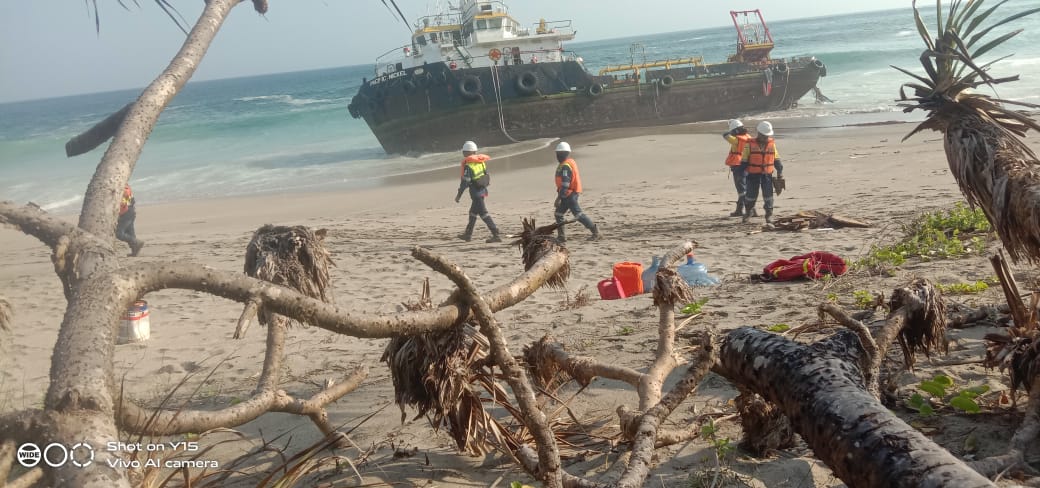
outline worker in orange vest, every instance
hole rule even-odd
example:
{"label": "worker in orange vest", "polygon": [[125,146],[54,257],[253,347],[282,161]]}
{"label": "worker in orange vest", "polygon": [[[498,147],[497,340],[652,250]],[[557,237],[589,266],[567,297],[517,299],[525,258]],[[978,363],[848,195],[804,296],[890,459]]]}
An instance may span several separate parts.
{"label": "worker in orange vest", "polygon": [[767,121],[763,121],[756,127],[757,137],[746,144],[743,152],[742,163],[747,172],[747,191],[745,197],[745,209],[742,221],[747,224],[752,214],[759,191],[761,188],[764,204],[766,224],[772,224],[773,199],[774,191],[773,184],[774,170],[777,177],[782,178],[783,166],[773,137],[774,133],[771,123]]}
{"label": "worker in orange vest", "polygon": [[117,239],[128,243],[131,250],[130,256],[138,256],[145,243],[136,237],[134,225],[136,217],[135,198],[130,186],[126,185],[123,192],[119,208],[119,215],[117,223],[116,234]]}
{"label": "worker in orange vest", "polygon": [[555,202],[555,222],[559,225],[557,231],[558,235],[557,240],[563,244],[566,240],[563,222],[565,214],[570,211],[578,221],[591,231],[591,235],[587,240],[596,240],[600,238],[598,227],[582,210],[579,204],[578,199],[582,191],[582,186],[577,164],[570,156],[572,147],[566,142],[560,142],[555,149],[558,165],[555,174],[555,180],[558,196]]}
{"label": "worker in orange vest", "polygon": [[491,243],[502,242],[498,229],[488,212],[485,200],[488,194],[487,188],[490,182],[490,178],[487,170],[486,163],[490,158],[486,155],[477,153],[478,149],[476,144],[472,141],[466,141],[463,146],[462,176],[455,202],[459,202],[463,193],[468,189],[471,200],[468,223],[464,232],[457,237],[467,242],[471,240],[473,231],[478,217],[484,221],[493,235],[485,241]]}
{"label": "worker in orange vest", "polygon": [[[742,157],[744,149],[748,142],[752,139],[747,130],[740,120],[733,119],[728,122],[729,131],[722,135],[730,145],[730,149],[724,163],[730,168],[738,198],[735,211],[730,214],[730,217],[739,217],[743,216],[744,203],[746,190],[746,176],[744,167],[742,165]],[[753,216],[755,210],[752,208]]]}

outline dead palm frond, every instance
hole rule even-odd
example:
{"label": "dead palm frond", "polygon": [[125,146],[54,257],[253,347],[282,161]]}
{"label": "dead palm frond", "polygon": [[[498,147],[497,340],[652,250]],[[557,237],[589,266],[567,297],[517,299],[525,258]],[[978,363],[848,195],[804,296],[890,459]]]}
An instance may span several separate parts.
{"label": "dead palm frond", "polygon": [[[522,222],[523,230],[512,244],[518,246],[521,251],[525,270],[530,270],[538,260],[551,252],[567,252],[553,236],[561,224],[565,226],[568,222],[540,227],[536,227],[535,219],[524,218]],[[546,283],[550,287],[558,289],[563,288],[570,274],[569,263],[565,263],[556,274],[549,278]]]}
{"label": "dead palm frond", "polygon": [[991,368],[997,368],[1001,371],[1007,371],[1011,380],[1012,391],[1016,391],[1022,384],[1028,390],[1032,384],[1032,380],[1040,371],[1040,323],[1038,325],[1037,308],[1040,303],[1040,295],[1034,292],[1031,304],[1029,317],[1022,323],[1017,323],[1006,329],[1006,334],[987,334],[984,338],[987,342],[985,365]]}
{"label": "dead palm frond", "polygon": [[891,314],[903,313],[906,318],[897,338],[904,355],[904,360],[908,368],[913,369],[915,353],[922,352],[928,357],[935,349],[947,353],[947,345],[945,333],[947,321],[945,304],[939,291],[926,280],[918,278],[905,287],[894,289],[888,305]]}
{"label": "dead palm frond", "polygon": [[10,325],[13,320],[12,306],[4,298],[0,297],[0,330],[10,331]]}
{"label": "dead palm frond", "polygon": [[[325,229],[313,231],[303,226],[276,226],[268,224],[255,231],[247,247],[244,268],[245,275],[297,290],[310,297],[331,303],[332,299],[329,268],[334,265],[330,253],[324,245]],[[270,323],[273,314],[260,310],[257,317],[261,324],[266,325]]]}
{"label": "dead palm frond", "polygon": [[[435,429],[445,426],[461,451],[480,455],[495,447],[516,444],[510,441],[507,429],[485,410],[484,404],[487,399],[479,390],[489,391],[491,398],[507,399],[507,395],[495,381],[486,360],[490,349],[488,340],[470,323],[448,330],[391,339],[380,361],[388,363],[395,391],[395,401],[401,409],[402,423],[406,418],[406,406],[413,406],[418,412],[415,418],[426,416]],[[419,302],[402,304],[408,309],[414,311],[433,309],[428,278],[424,283]]]}
{"label": "dead palm frond", "polygon": [[[466,323],[450,330],[391,339],[380,361],[388,363],[395,391],[395,401],[401,409],[401,421],[406,421],[406,407],[411,406],[418,412],[414,418],[425,416],[435,429],[445,427],[461,451],[479,456],[495,448],[509,454],[524,444],[534,444],[533,434],[527,429],[524,415],[513,403],[513,399],[503,386],[503,380],[493,372],[489,356],[490,343],[472,324]],[[546,412],[560,447],[574,446],[574,453],[604,442],[605,434],[591,431],[572,419],[562,415],[565,405],[554,412]],[[427,279],[419,301],[403,305],[413,311],[433,309]],[[552,396],[561,382],[557,382],[551,388],[543,386],[538,389],[543,395]],[[506,413],[496,417],[492,410]]]}
{"label": "dead palm frond", "polygon": [[[1023,111],[1009,109],[1008,105],[1036,108],[1040,106],[993,97],[971,91],[984,85],[991,87],[1019,79],[1017,75],[997,78],[989,73],[993,65],[1004,58],[981,64],[975,60],[1023,31],[1018,29],[990,39],[989,34],[998,27],[1040,11],[1034,8],[1011,15],[983,28],[983,24],[1006,0],[986,9],[982,8],[985,0],[955,0],[950,4],[944,20],[942,2],[937,0],[937,30],[934,39],[917,10],[915,0],[914,7],[916,25],[926,47],[919,58],[927,76],[920,76],[901,68],[896,68],[916,80],[900,87],[900,106],[907,112],[924,109],[928,114],[926,120],[913,129],[906,138],[926,128],[944,133],[944,147],[951,172],[971,206],[980,207],[998,234],[1013,260],[1026,259],[1032,262],[1040,262],[1040,163],[1031,149],[1020,139],[1029,129],[1040,130],[1040,124]],[[907,97],[906,88],[912,89],[913,96]]]}

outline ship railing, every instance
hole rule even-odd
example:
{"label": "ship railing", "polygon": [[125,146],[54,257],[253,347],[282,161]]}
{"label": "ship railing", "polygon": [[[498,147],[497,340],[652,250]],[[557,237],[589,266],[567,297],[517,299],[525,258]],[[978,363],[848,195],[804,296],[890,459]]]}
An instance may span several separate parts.
{"label": "ship railing", "polygon": [[610,73],[624,71],[633,71],[637,72],[649,68],[658,67],[662,67],[670,70],[672,66],[681,65],[703,66],[703,57],[699,57],[681,58],[649,61],[644,63],[620,65],[608,65],[599,71],[599,75],[603,75]]}
{"label": "ship railing", "polygon": [[448,25],[460,25],[462,21],[461,15],[457,13],[441,13],[443,14],[429,15],[421,17],[415,22],[414,26],[417,30],[432,27]]}
{"label": "ship railing", "polygon": [[523,29],[523,34],[517,33],[521,36],[528,36],[533,31],[537,35],[560,34],[566,34],[571,35],[575,34],[571,20],[548,21],[542,20],[535,23],[530,27]]}
{"label": "ship railing", "polygon": [[403,64],[402,60],[405,52],[410,52],[412,47],[409,43],[405,45],[391,49],[377,57],[374,66],[374,71],[376,76],[391,73],[402,69],[398,66]]}

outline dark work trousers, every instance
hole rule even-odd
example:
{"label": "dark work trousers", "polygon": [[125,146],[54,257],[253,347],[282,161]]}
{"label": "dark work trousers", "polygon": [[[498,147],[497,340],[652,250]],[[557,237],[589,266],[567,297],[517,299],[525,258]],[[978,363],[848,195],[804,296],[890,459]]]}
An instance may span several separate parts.
{"label": "dark work trousers", "polygon": [[747,189],[747,177],[745,169],[738,165],[736,166],[731,166],[731,170],[734,183],[738,198],[737,202],[738,204],[738,209],[743,207],[744,202]]}
{"label": "dark work trousers", "polygon": [[125,213],[119,216],[117,223],[116,234],[117,239],[132,245],[137,241],[134,225],[136,214],[135,208],[132,204]]}
{"label": "dark work trousers", "polygon": [[747,186],[745,198],[745,215],[750,215],[755,205],[760,189],[763,197],[764,207],[767,216],[772,214],[774,197],[773,182],[773,178],[771,174],[749,174],[747,176]]}
{"label": "dark work trousers", "polygon": [[498,228],[489,214],[485,200],[487,194],[486,190],[473,191],[474,190],[470,189],[471,205],[469,210],[468,223],[465,232],[465,236],[471,236],[472,234],[478,217],[484,221],[492,235],[498,236],[499,232]]}
{"label": "dark work trousers", "polygon": [[[559,204],[556,208],[554,214],[556,223],[560,224],[564,222],[564,217],[568,211],[572,213],[577,221],[581,223],[594,234],[596,234],[596,226],[592,221],[582,210],[579,204],[578,199],[580,194],[576,193],[570,195],[559,199]],[[562,225],[557,228],[559,240],[565,240],[565,235],[564,226]]]}

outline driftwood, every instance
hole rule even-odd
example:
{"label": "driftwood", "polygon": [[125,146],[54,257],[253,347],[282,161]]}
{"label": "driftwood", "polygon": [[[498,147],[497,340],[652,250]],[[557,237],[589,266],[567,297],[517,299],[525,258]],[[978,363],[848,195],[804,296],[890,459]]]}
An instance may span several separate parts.
{"label": "driftwood", "polygon": [[830,228],[838,229],[851,227],[854,228],[867,228],[872,226],[870,223],[849,218],[836,214],[829,214],[818,211],[813,210],[809,211],[801,211],[792,216],[785,216],[773,218],[773,230],[782,230],[795,231],[807,229]]}

